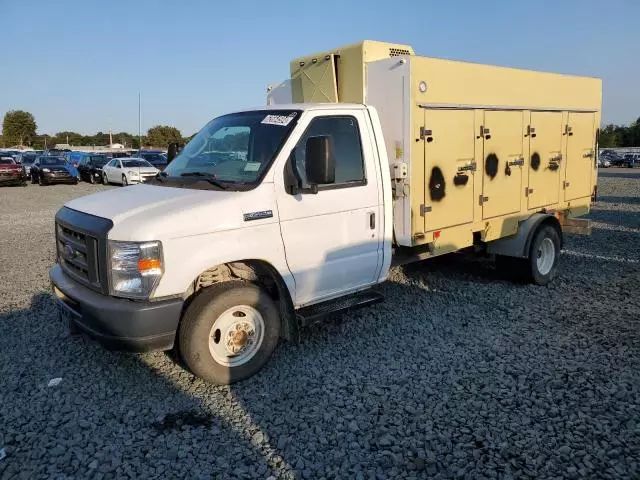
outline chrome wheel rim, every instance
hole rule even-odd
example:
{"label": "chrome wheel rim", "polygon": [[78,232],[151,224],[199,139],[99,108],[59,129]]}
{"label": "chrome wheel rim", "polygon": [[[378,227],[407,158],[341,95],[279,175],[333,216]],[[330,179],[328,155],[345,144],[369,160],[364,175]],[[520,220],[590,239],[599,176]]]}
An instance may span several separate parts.
{"label": "chrome wheel rim", "polygon": [[555,259],[555,246],[553,242],[550,238],[544,238],[540,244],[538,248],[537,255],[537,266],[539,273],[543,275],[547,275],[551,270],[553,266]]}
{"label": "chrome wheel rim", "polygon": [[209,349],[213,358],[218,364],[229,367],[237,367],[250,361],[260,348],[264,338],[264,321],[262,315],[255,308],[245,305],[240,305],[229,308],[216,319],[209,334]]}

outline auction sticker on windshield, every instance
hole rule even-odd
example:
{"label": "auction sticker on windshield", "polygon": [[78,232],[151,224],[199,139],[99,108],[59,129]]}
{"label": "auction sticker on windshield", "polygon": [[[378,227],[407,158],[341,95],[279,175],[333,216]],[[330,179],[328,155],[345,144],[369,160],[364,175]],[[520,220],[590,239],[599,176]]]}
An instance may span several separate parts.
{"label": "auction sticker on windshield", "polygon": [[286,126],[293,120],[297,113],[293,113],[287,116],[271,114],[266,116],[261,122],[263,124]]}
{"label": "auction sticker on windshield", "polygon": [[261,164],[260,162],[248,162],[245,164],[244,171],[247,172],[254,172],[259,171]]}

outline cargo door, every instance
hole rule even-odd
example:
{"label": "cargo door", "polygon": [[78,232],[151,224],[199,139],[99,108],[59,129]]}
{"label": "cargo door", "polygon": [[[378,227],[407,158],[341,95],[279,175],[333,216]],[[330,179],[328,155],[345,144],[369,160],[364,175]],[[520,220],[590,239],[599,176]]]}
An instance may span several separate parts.
{"label": "cargo door", "polygon": [[527,194],[528,198],[528,208],[533,209],[555,204],[559,201],[559,192],[561,187],[560,170],[562,159],[562,112],[532,112],[530,125],[526,133],[530,143],[529,156],[529,181]]}
{"label": "cargo door", "polygon": [[309,102],[328,103],[334,103],[338,101],[337,84],[336,55],[331,54],[320,58],[315,58],[307,62],[301,63],[297,71],[292,74],[291,83],[293,101],[296,103]]}
{"label": "cargo door", "polygon": [[524,162],[523,151],[523,111],[484,111],[484,124],[479,134],[484,137],[483,180],[483,190],[479,200],[483,208],[483,220],[520,211],[523,192],[522,174]]}
{"label": "cargo door", "polygon": [[432,110],[426,109],[423,134],[425,149],[425,202],[421,209],[424,216],[424,231],[429,232],[473,221],[474,193],[474,172],[476,167],[474,155],[475,145],[474,110]]}
{"label": "cargo door", "polygon": [[565,128],[564,134],[567,138],[566,151],[566,165],[564,185],[564,197],[565,201],[590,196],[591,194],[591,179],[594,166],[594,154],[595,140],[594,135],[595,125],[595,113],[576,113],[570,112],[568,116],[568,122]]}

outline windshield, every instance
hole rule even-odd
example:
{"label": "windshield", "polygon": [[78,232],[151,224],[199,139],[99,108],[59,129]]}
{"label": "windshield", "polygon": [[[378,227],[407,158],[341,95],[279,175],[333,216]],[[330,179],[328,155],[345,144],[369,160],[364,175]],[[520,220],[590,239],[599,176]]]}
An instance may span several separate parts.
{"label": "windshield", "polygon": [[7,158],[0,158],[0,165],[8,165],[16,163],[14,161],[14,160]]}
{"label": "windshield", "polygon": [[144,160],[135,160],[131,159],[133,160],[122,160],[122,164],[124,168],[139,167],[153,167],[150,163]]}
{"label": "windshield", "polygon": [[93,166],[102,167],[108,162],[108,158],[105,156],[99,155],[97,156],[91,156],[90,158],[90,162]]}
{"label": "windshield", "polygon": [[40,162],[41,166],[62,166],[66,165],[65,161],[61,158],[49,157],[41,157]]}
{"label": "windshield", "polygon": [[35,161],[35,157],[31,156],[23,156],[21,162],[23,164],[31,164]]}
{"label": "windshield", "polygon": [[240,183],[256,183],[261,179],[297,122],[298,112],[291,110],[272,110],[268,111],[254,111],[231,114],[216,118],[207,124],[185,147],[164,171],[169,176],[209,175],[221,182]]}
{"label": "windshield", "polygon": [[142,154],[141,156],[146,160],[150,161],[151,162],[161,163],[166,161],[166,159],[160,154]]}

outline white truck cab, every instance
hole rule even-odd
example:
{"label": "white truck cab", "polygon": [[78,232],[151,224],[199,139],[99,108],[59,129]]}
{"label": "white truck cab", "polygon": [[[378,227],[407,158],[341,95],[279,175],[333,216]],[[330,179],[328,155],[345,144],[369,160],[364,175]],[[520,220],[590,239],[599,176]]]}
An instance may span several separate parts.
{"label": "white truck cab", "polygon": [[[199,375],[220,384],[246,377],[261,367],[280,337],[295,338],[300,324],[295,312],[367,289],[387,278],[392,256],[392,214],[390,170],[376,109],[360,105],[298,105],[238,112],[213,119],[154,182],[97,193],[68,202],[56,215],[58,262],[50,274],[62,310],[73,326],[115,347],[140,350],[172,348],[177,340],[187,365]],[[370,293],[354,297],[353,305],[372,303],[380,298]],[[309,311],[309,319],[323,312]]]}

